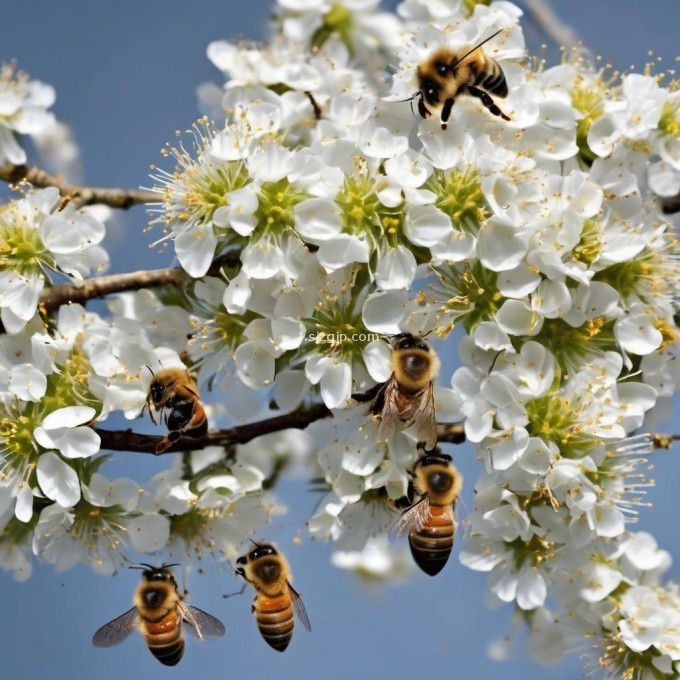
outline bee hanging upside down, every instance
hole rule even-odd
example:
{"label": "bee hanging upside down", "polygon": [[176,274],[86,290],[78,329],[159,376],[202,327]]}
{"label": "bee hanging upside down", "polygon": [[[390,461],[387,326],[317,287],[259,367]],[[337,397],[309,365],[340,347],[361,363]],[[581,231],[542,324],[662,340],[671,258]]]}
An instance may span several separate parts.
{"label": "bee hanging upside down", "polygon": [[184,630],[201,639],[211,636],[220,637],[225,633],[224,625],[215,617],[197,608],[186,604],[178,592],[177,582],[168,568],[175,565],[164,565],[159,567],[143,564],[142,580],[134,594],[134,606],[128,611],[101,627],[95,634],[92,641],[95,647],[112,647],[122,642],[135,630],[139,630],[152,654],[164,665],[173,666],[179,662],[184,652]]}
{"label": "bee hanging upside down", "polygon": [[442,129],[446,129],[456,97],[462,94],[478,98],[491,113],[506,120],[511,120],[496,104],[489,93],[505,99],[508,93],[508,88],[504,72],[497,61],[485,54],[480,47],[503,31],[499,30],[472,48],[466,46],[459,49],[443,47],[434,51],[417,67],[416,78],[418,90],[411,99],[418,98],[418,111],[422,118],[429,118],[434,112],[439,115]]}
{"label": "bee hanging upside down", "polygon": [[455,506],[462,488],[462,476],[452,462],[451,457],[436,450],[421,457],[414,466],[409,496],[414,502],[407,508],[397,524],[396,529],[399,536],[407,534],[413,558],[420,568],[429,575],[433,576],[440,572],[445,565],[452,551],[456,527],[454,515]]}
{"label": "bee hanging upside down", "polygon": [[291,570],[285,558],[270,543],[259,544],[249,553],[238,558],[236,572],[255,588],[256,593],[252,608],[260,632],[265,641],[276,650],[282,652],[286,649],[292,637],[294,625],[294,613],[307,630],[312,631],[308,616],[300,596],[291,585]]}
{"label": "bee hanging upside down", "polygon": [[393,336],[391,354],[392,375],[387,382],[375,386],[366,392],[351,395],[358,402],[372,401],[371,413],[380,418],[379,435],[382,440],[389,440],[399,424],[405,428],[415,424],[419,437],[424,439],[426,451],[433,450],[437,442],[437,427],[433,391],[433,383],[439,371],[439,358],[426,340],[408,333]]}
{"label": "bee hanging upside down", "polygon": [[156,448],[156,454],[161,454],[182,436],[197,438],[204,437],[208,430],[208,423],[205,411],[199,397],[197,387],[186,369],[180,368],[167,368],[155,373],[148,367],[152,374],[153,378],[148,391],[145,408],[149,409],[149,414],[154,424],[158,423],[151,408],[160,413],[165,412],[163,417],[169,431],[167,436],[163,438]]}

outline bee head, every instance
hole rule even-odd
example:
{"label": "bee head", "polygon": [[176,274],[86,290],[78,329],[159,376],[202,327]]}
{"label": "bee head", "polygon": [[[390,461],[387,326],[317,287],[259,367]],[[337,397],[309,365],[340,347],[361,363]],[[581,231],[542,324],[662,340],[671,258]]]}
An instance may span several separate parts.
{"label": "bee head", "polygon": [[169,567],[180,566],[178,563],[163,565],[158,567],[142,562],[140,566],[131,566],[130,569],[139,569],[143,570],[143,577],[147,582],[162,581],[175,583],[175,579]]}

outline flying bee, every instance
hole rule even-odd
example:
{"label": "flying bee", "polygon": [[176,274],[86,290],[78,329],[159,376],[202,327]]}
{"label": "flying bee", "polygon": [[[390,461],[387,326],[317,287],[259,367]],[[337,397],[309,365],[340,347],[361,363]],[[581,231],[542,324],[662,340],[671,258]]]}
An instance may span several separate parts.
{"label": "flying bee", "polygon": [[207,417],[196,386],[186,369],[180,368],[165,368],[155,373],[148,367],[152,374],[153,378],[148,391],[145,408],[149,409],[149,414],[154,424],[157,424],[153,409],[161,414],[169,430],[168,435],[163,438],[156,448],[156,454],[161,454],[182,436],[201,438],[207,433],[208,427]]}
{"label": "flying bee", "polygon": [[440,572],[447,562],[452,550],[456,528],[454,510],[462,488],[462,476],[453,463],[451,457],[437,450],[420,457],[413,468],[409,497],[416,500],[405,511],[396,526],[398,536],[408,534],[411,552],[416,563],[428,575],[433,576]]}
{"label": "flying bee", "polygon": [[417,67],[416,78],[418,90],[411,99],[418,98],[418,111],[422,118],[429,118],[434,112],[439,115],[442,129],[446,129],[456,97],[463,94],[478,98],[491,113],[506,120],[511,120],[496,104],[489,93],[505,99],[508,93],[508,88],[504,72],[497,61],[485,54],[480,47],[503,31],[499,30],[472,48],[467,46],[456,49],[442,47],[434,51]]}
{"label": "flying bee", "polygon": [[236,573],[253,586],[256,592],[252,607],[260,633],[268,644],[278,651],[283,652],[291,641],[294,625],[294,613],[307,630],[312,631],[308,616],[300,596],[291,585],[291,572],[288,564],[283,555],[276,550],[270,543],[257,544],[249,553],[238,558]]}
{"label": "flying bee", "polygon": [[94,634],[92,642],[95,647],[111,647],[123,642],[136,628],[142,634],[151,653],[164,665],[173,666],[179,662],[184,652],[184,630],[201,640],[208,636],[222,637],[225,632],[224,625],[215,617],[195,607],[186,604],[179,593],[177,583],[169,568],[176,565],[165,565],[158,567],[144,564],[138,569],[143,569],[142,581],[137,588],[133,599],[134,605],[131,609],[103,626]]}
{"label": "flying bee", "polygon": [[426,451],[433,450],[437,442],[437,428],[433,392],[433,382],[438,374],[440,362],[436,354],[427,341],[408,333],[403,333],[392,337],[391,376],[385,383],[376,385],[365,393],[353,394],[352,397],[359,402],[373,401],[370,412],[380,418],[379,435],[381,439],[390,440],[399,422],[405,427],[416,425],[418,434],[425,442]]}

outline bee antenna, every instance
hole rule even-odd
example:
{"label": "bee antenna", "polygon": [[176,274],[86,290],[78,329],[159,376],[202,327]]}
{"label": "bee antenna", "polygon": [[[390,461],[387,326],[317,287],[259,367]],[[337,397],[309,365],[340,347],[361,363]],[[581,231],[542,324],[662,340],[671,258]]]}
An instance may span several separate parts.
{"label": "bee antenna", "polygon": [[258,548],[261,547],[260,545],[251,538],[248,539]]}
{"label": "bee antenna", "polygon": [[399,103],[408,102],[410,103],[411,112],[414,117],[415,115],[413,107],[413,100],[422,93],[419,90],[409,97],[405,99],[400,100],[396,100],[398,104]]}
{"label": "bee antenna", "polygon": [[177,566],[181,566],[181,564],[177,563],[173,563],[171,564],[164,564],[159,568],[162,569],[166,569]]}
{"label": "bee antenna", "polygon": [[151,367],[148,365],[146,365],[146,367],[150,372],[153,377],[155,377],[155,374]]}
{"label": "bee antenna", "polygon": [[147,566],[143,566],[131,565],[132,566],[128,566],[128,569],[140,570],[144,570],[147,569]]}
{"label": "bee antenna", "polygon": [[453,64],[452,64],[450,68],[453,69],[467,57],[486,43],[495,37],[503,31],[503,29],[499,29],[499,30],[478,44],[461,57]]}

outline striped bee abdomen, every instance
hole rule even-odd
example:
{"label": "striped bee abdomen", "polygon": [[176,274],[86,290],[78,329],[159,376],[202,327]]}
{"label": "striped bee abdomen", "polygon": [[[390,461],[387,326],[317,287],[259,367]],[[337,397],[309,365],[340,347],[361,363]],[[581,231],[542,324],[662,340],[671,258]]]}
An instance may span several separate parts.
{"label": "striped bee abdomen", "polygon": [[409,532],[409,542],[413,558],[422,570],[431,576],[438,574],[446,564],[452,551],[454,541],[455,527],[450,515],[450,507],[431,506],[429,518],[421,530]]}
{"label": "striped bee abdomen", "polygon": [[181,628],[181,622],[174,609],[156,621],[142,619],[143,630],[149,650],[164,665],[173,666],[177,664],[183,656],[185,644]]}
{"label": "striped bee abdomen", "polygon": [[508,88],[506,79],[503,71],[498,63],[494,60],[487,57],[486,64],[487,68],[483,71],[479,73],[474,84],[502,98],[506,97],[508,93]]}
{"label": "striped bee abdomen", "polygon": [[284,594],[274,597],[259,595],[255,611],[257,624],[262,636],[269,645],[278,651],[285,651],[292,637],[294,622],[294,614],[290,597]]}

